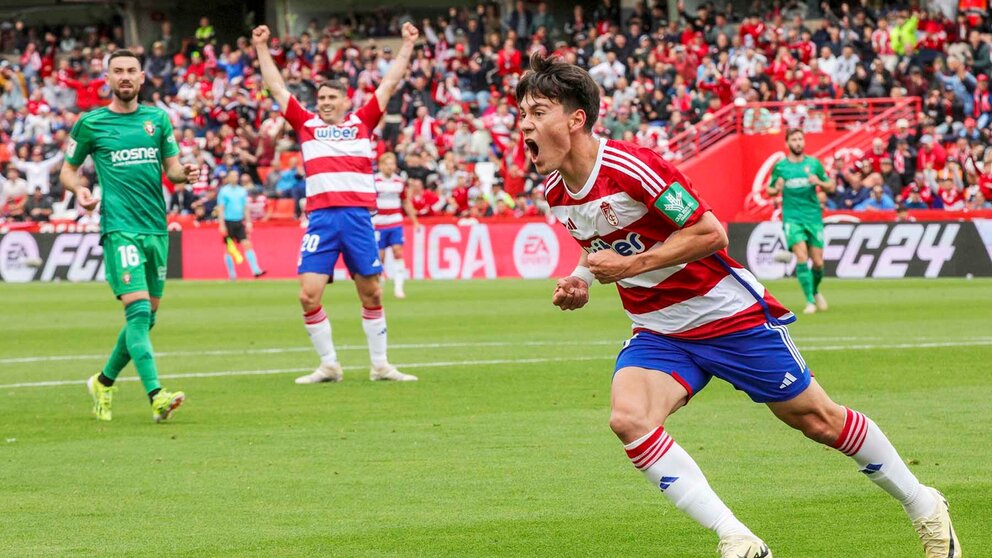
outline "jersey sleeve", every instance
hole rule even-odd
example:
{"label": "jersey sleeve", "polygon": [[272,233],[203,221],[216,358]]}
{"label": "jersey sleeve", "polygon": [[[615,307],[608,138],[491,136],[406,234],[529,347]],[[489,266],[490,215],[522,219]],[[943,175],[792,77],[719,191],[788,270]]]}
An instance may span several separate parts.
{"label": "jersey sleeve", "polygon": [[828,176],[822,164],[818,159],[814,159],[815,163],[815,167],[814,174],[822,181],[828,180]]}
{"label": "jersey sleeve", "polygon": [[707,211],[711,211],[710,207],[697,193],[686,176],[673,165],[664,160],[661,156],[648,149],[638,151],[637,157],[647,166],[645,171],[639,173],[641,186],[632,188],[634,196],[648,206],[649,211],[664,218],[678,229],[689,227],[697,223]]}
{"label": "jersey sleeve", "polygon": [[295,131],[298,131],[313,115],[302,106],[294,96],[290,96],[286,106],[283,110],[283,114]]}
{"label": "jersey sleeve", "polygon": [[766,188],[773,187],[780,176],[780,162],[777,162],[773,167],[771,173],[769,182]]}
{"label": "jersey sleeve", "polygon": [[360,109],[355,114],[370,131],[376,127],[381,119],[383,112],[379,104],[377,96],[373,95],[371,99]]}
{"label": "jersey sleeve", "polygon": [[83,163],[92,150],[92,136],[88,129],[84,118],[79,118],[71,130],[66,146],[66,161],[70,164],[77,167]]}
{"label": "jersey sleeve", "polygon": [[169,119],[165,113],[161,111],[160,116],[160,121],[162,133],[162,138],[160,148],[163,160],[172,157],[179,155],[179,148],[176,141],[173,127]]}

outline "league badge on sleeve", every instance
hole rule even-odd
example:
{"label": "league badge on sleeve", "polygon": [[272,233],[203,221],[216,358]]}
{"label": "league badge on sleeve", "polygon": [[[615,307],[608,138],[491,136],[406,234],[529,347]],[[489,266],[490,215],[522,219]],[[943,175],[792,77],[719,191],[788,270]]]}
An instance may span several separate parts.
{"label": "league badge on sleeve", "polygon": [[658,198],[655,203],[656,208],[678,226],[682,227],[699,206],[699,202],[678,182],[673,182]]}

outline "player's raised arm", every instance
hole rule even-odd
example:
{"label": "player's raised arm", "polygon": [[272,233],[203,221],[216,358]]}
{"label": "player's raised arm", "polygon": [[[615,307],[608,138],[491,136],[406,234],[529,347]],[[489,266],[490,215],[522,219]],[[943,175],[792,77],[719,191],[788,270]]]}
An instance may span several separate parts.
{"label": "player's raised arm", "polygon": [[589,255],[588,259],[589,269],[600,283],[611,283],[654,270],[685,264],[704,258],[726,247],[729,242],[726,232],[718,219],[710,212],[705,212],[697,222],[674,233],[663,243],[645,252],[632,256],[622,256],[613,250],[603,250]]}
{"label": "player's raised arm", "polygon": [[269,28],[265,25],[261,25],[252,30],[252,44],[255,49],[264,83],[280,107],[284,110],[291,95],[286,87],[279,70],[268,49],[270,34]]}
{"label": "player's raised arm", "polygon": [[403,43],[396,58],[376,90],[375,94],[381,110],[385,111],[388,102],[406,73],[413,51],[414,45],[419,37],[419,31],[411,22],[405,22],[402,29]]}

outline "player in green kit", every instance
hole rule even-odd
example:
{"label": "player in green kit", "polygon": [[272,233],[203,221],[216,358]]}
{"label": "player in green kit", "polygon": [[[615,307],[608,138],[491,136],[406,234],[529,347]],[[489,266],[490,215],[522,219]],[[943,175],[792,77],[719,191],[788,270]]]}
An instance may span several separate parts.
{"label": "player in green kit", "polygon": [[[821,163],[815,157],[804,155],[805,144],[804,133],[801,129],[791,128],[786,131],[787,156],[774,165],[767,191],[770,197],[782,193],[782,217],[787,247],[796,257],[796,275],[807,301],[804,313],[809,314],[826,310],[828,306],[825,297],[818,291],[823,275],[823,226],[821,205],[817,193],[817,187],[828,193],[834,192],[835,182],[829,179]],[[812,260],[812,270],[807,264]]]}
{"label": "player in green kit", "polygon": [[[168,252],[166,209],[161,180],[163,168],[169,180],[177,184],[198,179],[198,166],[180,164],[172,125],[163,109],[138,104],[137,97],[145,78],[138,58],[129,50],[117,50],[109,56],[107,80],[112,91],[112,101],[108,106],[83,114],[75,124],[66,145],[65,162],[59,176],[65,187],[74,193],[80,206],[92,210],[101,200],[101,240],[106,278],[114,294],[124,305],[126,320],[103,371],[89,378],[87,385],[94,402],[94,413],[98,420],[112,420],[111,404],[115,379],[128,362],[133,361],[152,406],[153,418],[158,422],[169,418],[185,399],[184,393],[166,391],[160,387],[153,350],[149,336],[164,289]],[[95,199],[87,187],[81,185],[77,170],[88,156],[93,157],[103,200]]]}

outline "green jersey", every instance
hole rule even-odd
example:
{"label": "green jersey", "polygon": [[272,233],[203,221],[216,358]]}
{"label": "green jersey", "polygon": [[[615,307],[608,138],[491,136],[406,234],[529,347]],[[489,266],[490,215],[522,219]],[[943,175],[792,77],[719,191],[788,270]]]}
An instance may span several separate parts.
{"label": "green jersey", "polygon": [[787,158],[778,161],[772,171],[770,184],[774,185],[779,178],[785,179],[782,191],[783,221],[788,221],[806,223],[822,223],[822,210],[816,191],[816,186],[810,182],[809,175],[815,175],[822,181],[828,180],[826,173],[820,162],[815,157],[807,156],[799,163],[792,162]]}
{"label": "green jersey", "polygon": [[159,108],[141,105],[135,112],[125,114],[112,112],[105,107],[87,113],[80,118],[72,129],[66,150],[66,161],[75,166],[81,165],[88,156],[92,156],[101,188],[101,233],[120,232],[167,235],[166,207],[162,189],[163,160],[179,154],[172,126],[165,112]]}

